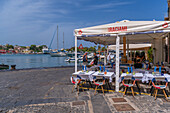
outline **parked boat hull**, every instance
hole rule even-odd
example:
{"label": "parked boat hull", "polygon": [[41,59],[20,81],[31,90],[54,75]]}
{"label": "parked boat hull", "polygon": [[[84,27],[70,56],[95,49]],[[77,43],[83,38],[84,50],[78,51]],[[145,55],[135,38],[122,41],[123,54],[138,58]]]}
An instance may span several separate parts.
{"label": "parked boat hull", "polygon": [[0,66],[0,70],[7,69],[9,69],[9,65],[7,65],[1,64]]}
{"label": "parked boat hull", "polygon": [[[66,61],[64,62],[75,62],[75,58],[68,58],[64,60]],[[77,60],[78,62],[82,62],[83,60],[79,58]]]}
{"label": "parked boat hull", "polygon": [[67,55],[64,53],[50,53],[51,57],[65,57]]}

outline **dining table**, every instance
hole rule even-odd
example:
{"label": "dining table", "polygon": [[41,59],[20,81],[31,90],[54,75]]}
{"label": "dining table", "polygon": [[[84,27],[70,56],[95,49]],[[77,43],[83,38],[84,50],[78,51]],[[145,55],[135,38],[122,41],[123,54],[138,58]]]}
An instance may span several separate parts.
{"label": "dining table", "polygon": [[93,77],[90,79],[93,79],[94,75],[96,77],[104,77],[106,82],[107,87],[108,85],[107,89],[108,91],[108,86],[110,90],[111,89],[111,85],[112,81],[115,76],[115,73],[113,72],[107,72],[95,71],[97,72],[93,73],[91,77]]}
{"label": "dining table", "polygon": [[73,77],[77,78],[77,75],[81,77],[81,80],[83,80],[89,83],[90,87],[92,87],[91,81],[92,82],[91,76],[94,72],[95,74],[95,71],[86,71],[82,70],[77,72],[76,72],[72,74],[72,78]]}

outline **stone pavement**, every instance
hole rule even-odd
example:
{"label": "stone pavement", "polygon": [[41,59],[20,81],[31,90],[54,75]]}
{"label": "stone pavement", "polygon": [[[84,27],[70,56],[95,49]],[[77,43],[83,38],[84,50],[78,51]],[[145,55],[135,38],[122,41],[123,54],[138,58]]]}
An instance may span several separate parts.
{"label": "stone pavement", "polygon": [[41,113],[98,113],[126,112],[129,113],[133,112],[144,113],[151,112],[149,113],[158,112],[170,112],[170,102],[166,101],[163,96],[158,97],[156,101],[153,96],[147,95],[138,95],[138,94],[134,97],[129,93],[123,97],[123,93],[118,93],[114,92],[105,90],[105,94],[104,96],[100,89],[94,97],[94,90],[86,88],[84,92],[80,90],[80,95],[77,94],[76,89],[72,94],[72,88],[73,86],[70,81],[70,76],[74,71],[74,67],[68,67],[66,68],[53,68],[43,69],[21,70],[0,72],[0,112],[9,113],[28,113],[32,112]]}

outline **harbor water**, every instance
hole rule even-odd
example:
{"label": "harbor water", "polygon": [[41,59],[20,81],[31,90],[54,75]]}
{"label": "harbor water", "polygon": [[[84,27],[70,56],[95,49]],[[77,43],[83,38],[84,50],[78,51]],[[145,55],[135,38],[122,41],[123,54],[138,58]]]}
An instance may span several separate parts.
{"label": "harbor water", "polygon": [[43,54],[39,55],[38,54],[24,55],[14,54],[16,55],[0,55],[0,64],[5,64],[10,66],[12,65],[16,65],[16,69],[20,69],[33,68],[38,68],[49,67],[66,66],[74,66],[74,62],[71,63],[67,62],[64,61],[66,57],[51,57],[51,56],[47,54]]}

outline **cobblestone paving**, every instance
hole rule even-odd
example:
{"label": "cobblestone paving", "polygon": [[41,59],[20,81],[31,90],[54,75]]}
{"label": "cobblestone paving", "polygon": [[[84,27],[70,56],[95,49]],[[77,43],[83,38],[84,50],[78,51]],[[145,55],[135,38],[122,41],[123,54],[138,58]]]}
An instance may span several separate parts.
{"label": "cobblestone paving", "polygon": [[[77,94],[76,89],[72,94],[72,86],[73,86],[70,82],[70,75],[74,72],[74,68],[70,67],[65,68],[56,68],[42,69],[24,70],[0,72],[1,79],[0,80],[0,112],[7,113],[66,113],[112,113],[116,112],[135,113],[135,112],[140,113],[146,113],[163,112],[170,113],[170,102],[166,101],[163,96],[159,97],[155,100],[152,96],[141,94],[143,95],[135,95],[135,98],[130,94],[123,97],[123,94],[109,91],[108,92],[105,86],[105,95],[103,95],[102,91],[98,90],[96,95],[94,95],[94,89],[85,89],[85,91],[80,90],[80,95]],[[122,98],[126,101],[114,102],[112,98]],[[125,106],[122,108],[118,106]]]}

